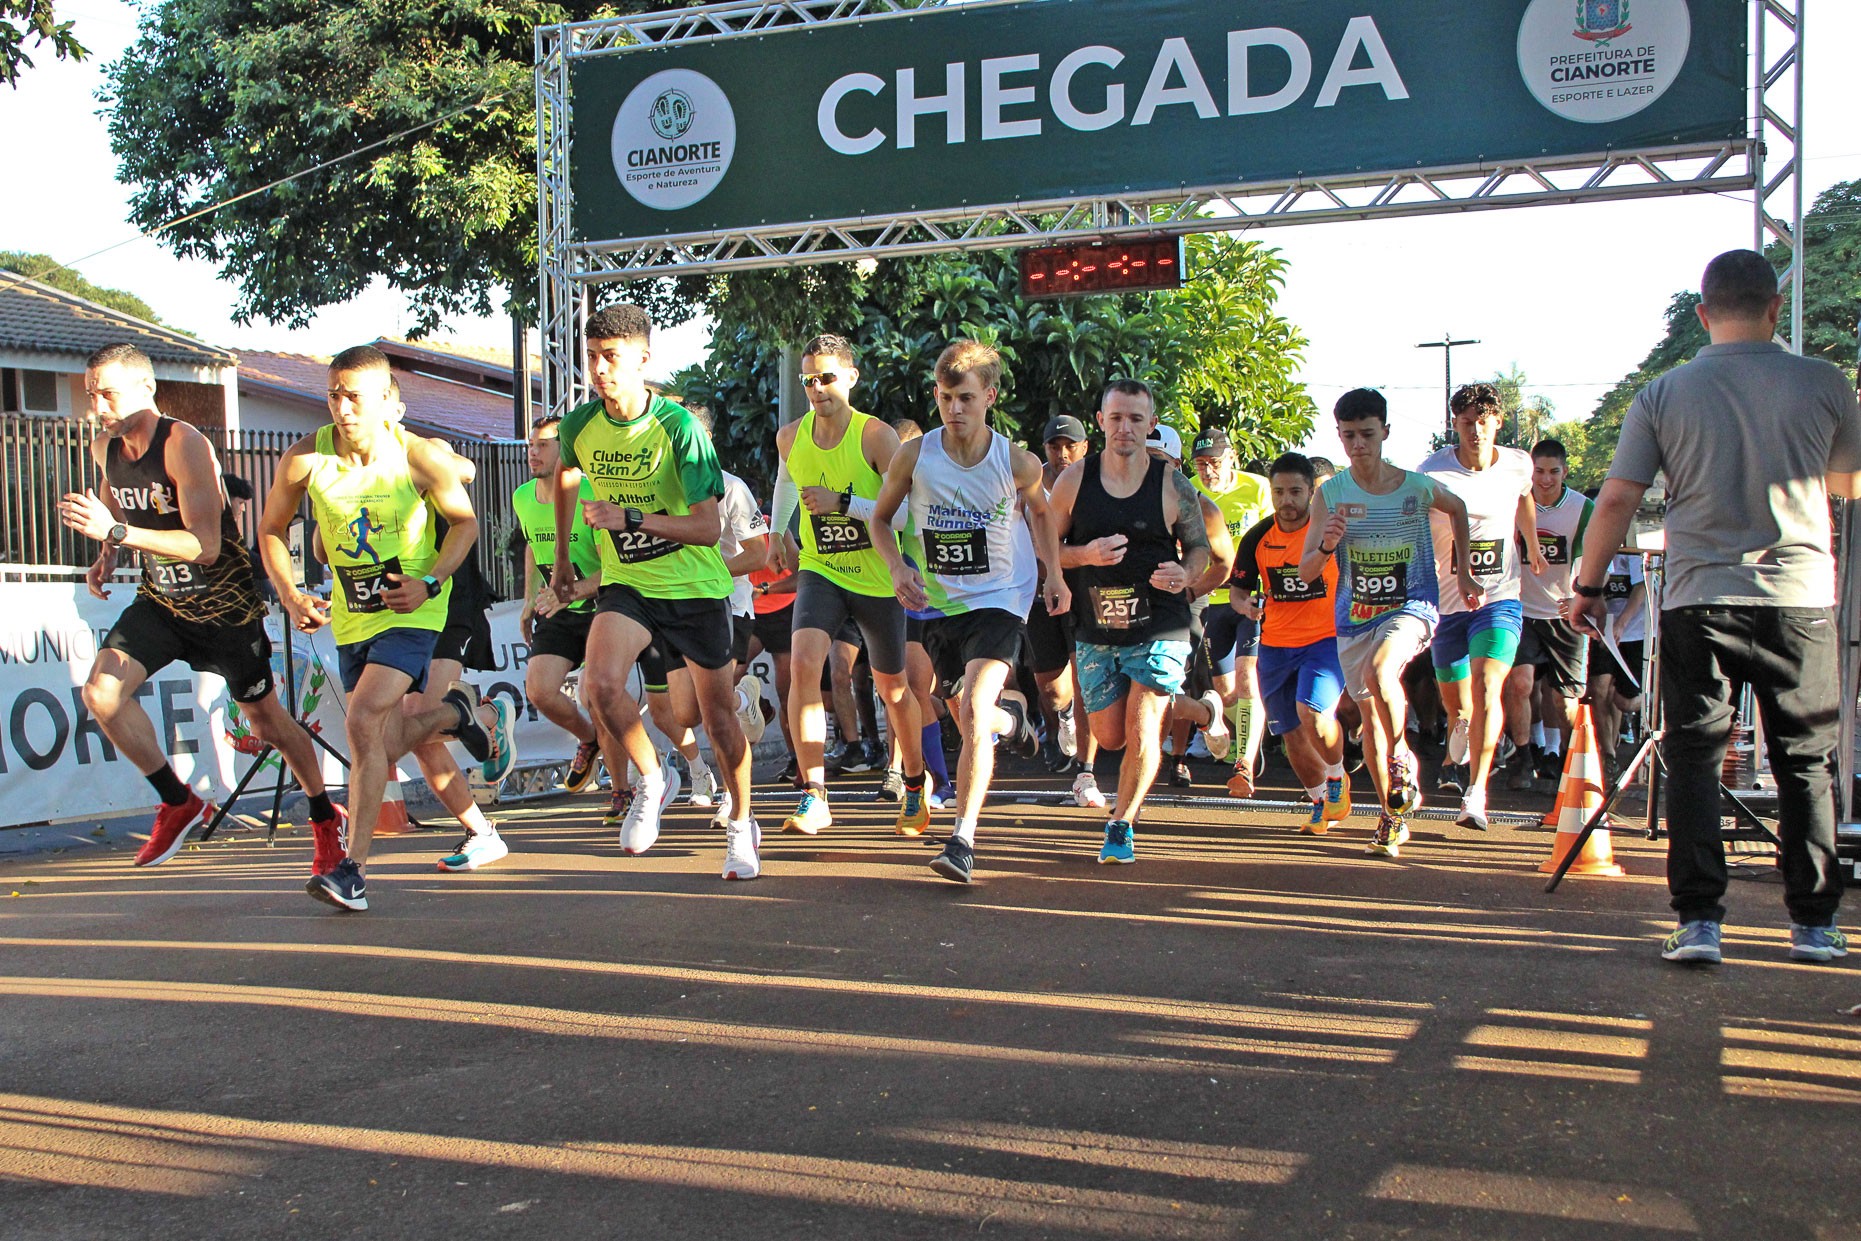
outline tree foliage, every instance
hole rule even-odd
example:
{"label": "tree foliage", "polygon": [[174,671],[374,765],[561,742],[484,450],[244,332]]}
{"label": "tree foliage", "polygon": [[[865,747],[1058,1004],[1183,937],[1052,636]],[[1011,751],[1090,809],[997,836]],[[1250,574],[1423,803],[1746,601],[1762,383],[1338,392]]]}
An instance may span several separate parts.
{"label": "tree foliage", "polygon": [[90,53],[75,36],[72,21],[58,21],[51,0],[0,0],[0,79],[16,89],[21,68],[31,68],[35,63],[26,50],[26,40],[30,37],[35,48],[48,45],[58,59],[82,60]]}
{"label": "tree foliage", "polygon": [[1003,355],[1006,371],[995,413],[996,428],[1023,444],[1036,441],[1049,417],[1066,412],[1091,423],[1104,381],[1119,375],[1143,379],[1157,392],[1159,415],[1189,437],[1203,424],[1226,425],[1242,458],[1269,457],[1306,437],[1315,408],[1293,376],[1305,340],[1273,307],[1286,270],[1277,250],[1222,235],[1199,235],[1188,240],[1187,281],[1182,291],[1063,299],[1024,299],[1013,252],[980,252],[768,274],[713,283],[707,300],[718,318],[709,360],[674,377],[674,390],[717,411],[719,449],[735,469],[761,482],[771,476],[782,346],[798,346],[818,331],[836,331],[854,340],[862,377],[854,399],[864,411],[890,421],[904,416],[929,427],[936,418],[931,379],[936,357],[951,340],[966,337],[990,343]]}
{"label": "tree foliage", "polygon": [[[533,306],[537,251],[532,31],[538,25],[610,15],[617,6],[573,0],[351,0],[334,7],[315,0],[160,0],[143,11],[140,39],[109,70],[104,97],[121,180],[133,187],[130,216],[148,230],[393,137],[383,146],[166,229],[160,239],[180,254],[219,263],[241,291],[233,316],[304,326],[319,308],[351,300],[379,277],[408,297],[418,335],[453,313],[489,314],[493,288],[510,288],[519,311]],[[691,315],[690,301],[662,283],[635,290],[668,323]],[[618,6],[625,11],[679,7],[671,0],[638,0]]]}
{"label": "tree foliage", "polygon": [[162,321],[151,306],[135,294],[122,290],[95,285],[73,269],[62,265],[47,255],[15,251],[0,251],[0,270],[10,271],[120,312],[159,325]]}

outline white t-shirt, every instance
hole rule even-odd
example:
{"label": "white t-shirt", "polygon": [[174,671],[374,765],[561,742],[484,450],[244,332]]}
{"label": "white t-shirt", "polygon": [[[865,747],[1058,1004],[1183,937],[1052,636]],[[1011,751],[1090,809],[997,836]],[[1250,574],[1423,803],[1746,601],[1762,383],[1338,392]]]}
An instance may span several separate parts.
{"label": "white t-shirt", "polygon": [[[722,530],[717,550],[727,561],[741,552],[744,542],[757,536],[768,534],[768,525],[746,484],[738,476],[722,470],[725,490],[719,508]],[[753,591],[748,575],[734,576],[730,602],[732,614],[748,617],[753,616]]]}
{"label": "white t-shirt", "polygon": [[1536,504],[1536,522],[1540,549],[1547,563],[1547,572],[1541,576],[1532,572],[1528,565],[1521,565],[1520,596],[1524,616],[1529,619],[1550,620],[1559,618],[1558,602],[1571,596],[1574,574],[1582,553],[1584,532],[1593,509],[1593,503],[1581,493],[1566,487],[1557,503],[1549,506]]}
{"label": "white t-shirt", "polygon": [[[1462,465],[1453,446],[1437,451],[1421,464],[1420,471],[1459,497],[1469,510],[1471,571],[1489,603],[1520,597],[1520,559],[1516,541],[1518,500],[1531,491],[1533,466],[1529,455],[1521,450],[1498,446],[1492,466],[1478,471]],[[1443,583],[1454,582],[1452,526],[1445,514],[1432,510],[1430,516],[1436,551],[1437,579]],[[1443,615],[1467,611],[1457,589],[1442,589],[1440,610]]]}
{"label": "white t-shirt", "polygon": [[1618,643],[1644,641],[1646,634],[1646,603],[1638,601],[1633,611],[1626,610],[1627,596],[1634,587],[1645,582],[1642,560],[1639,555],[1621,553],[1612,557],[1604,586],[1606,605],[1613,626],[1612,633]]}

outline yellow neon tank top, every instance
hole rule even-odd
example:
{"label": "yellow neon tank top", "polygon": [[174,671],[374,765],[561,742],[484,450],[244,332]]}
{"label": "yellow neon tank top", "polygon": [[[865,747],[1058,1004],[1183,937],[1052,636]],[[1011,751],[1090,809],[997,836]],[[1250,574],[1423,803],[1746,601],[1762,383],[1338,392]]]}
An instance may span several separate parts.
{"label": "yellow neon tank top", "polygon": [[[800,511],[801,568],[816,572],[853,592],[868,596],[891,596],[893,587],[885,563],[874,547],[868,524],[840,513],[816,515]],[[815,412],[804,414],[788,455],[788,471],[797,488],[822,486],[843,494],[850,486],[853,496],[875,500],[884,479],[863,455],[863,430],[871,416],[854,411],[839,442],[830,449],[819,447],[814,440]]]}

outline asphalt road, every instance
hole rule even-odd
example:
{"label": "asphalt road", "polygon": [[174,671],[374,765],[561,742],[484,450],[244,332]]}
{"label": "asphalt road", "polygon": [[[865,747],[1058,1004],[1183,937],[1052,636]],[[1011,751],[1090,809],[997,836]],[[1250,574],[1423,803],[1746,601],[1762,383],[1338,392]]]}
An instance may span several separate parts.
{"label": "asphalt road", "polygon": [[[649,856],[621,859],[589,795],[515,806],[502,815],[513,855],[475,875],[436,872],[452,834],[396,836],[377,846],[366,914],[344,916],[302,894],[311,849],[302,829],[270,848],[248,831],[135,872],[127,842],[0,861],[0,1238],[502,1237],[1723,1238],[1753,1241],[1860,1239],[1861,1023],[1838,1012],[1861,1000],[1855,968],[1788,964],[1780,892],[1761,864],[1740,868],[1722,968],[1675,968],[1655,952],[1667,922],[1659,847],[1618,831],[1626,879],[1576,879],[1541,893],[1550,832],[1498,827],[1483,836],[1425,819],[1399,862],[1363,856],[1367,817],[1319,839],[1297,834],[1292,815],[1191,806],[1155,812],[1139,827],[1135,867],[1096,866],[1099,815],[1069,806],[1003,805],[984,815],[975,884],[956,888],[925,868],[936,846],[890,834],[890,808],[844,801],[822,837],[766,837],[764,879],[721,883],[722,835],[684,809]],[[772,828],[789,801],[768,784],[758,810]],[[1054,777],[1025,776],[1013,788],[1055,788]]]}

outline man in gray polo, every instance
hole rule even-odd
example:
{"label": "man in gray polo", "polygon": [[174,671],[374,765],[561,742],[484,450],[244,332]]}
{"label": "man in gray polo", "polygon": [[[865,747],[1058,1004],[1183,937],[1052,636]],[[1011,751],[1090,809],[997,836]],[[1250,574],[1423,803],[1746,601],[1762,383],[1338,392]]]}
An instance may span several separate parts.
{"label": "man in gray polo", "polygon": [[1667,813],[1669,886],[1679,926],[1662,945],[1666,960],[1718,963],[1727,874],[1720,828],[1719,777],[1735,713],[1733,688],[1748,683],[1755,693],[1778,789],[1781,859],[1794,960],[1825,962],[1847,954],[1836,920],[1843,882],[1836,854],[1833,778],[1840,696],[1828,495],[1861,496],[1861,418],[1854,393],[1837,366],[1792,355],[1773,341],[1782,304],[1774,270],[1760,253],[1740,249],[1719,255],[1706,267],[1697,314],[1712,341],[1694,360],[1658,378],[1636,394],[1591,522],[1570,621],[1586,633],[1599,634],[1604,614],[1603,579],[1647,487],[1663,471],[1667,487],[1666,580],[1659,630],[1665,759],[1670,781]]}

